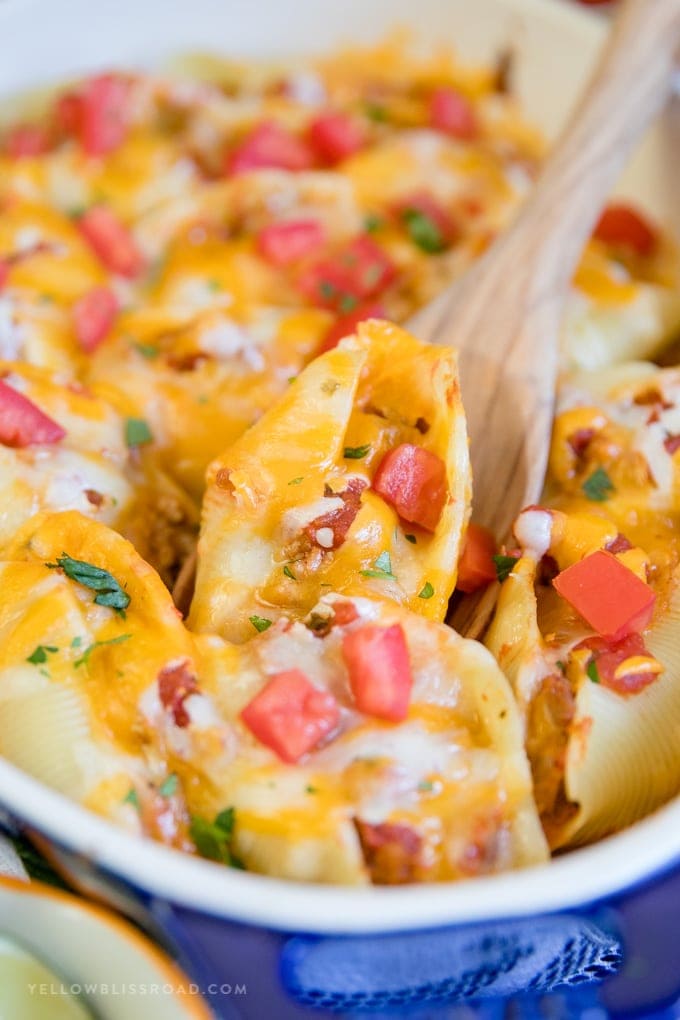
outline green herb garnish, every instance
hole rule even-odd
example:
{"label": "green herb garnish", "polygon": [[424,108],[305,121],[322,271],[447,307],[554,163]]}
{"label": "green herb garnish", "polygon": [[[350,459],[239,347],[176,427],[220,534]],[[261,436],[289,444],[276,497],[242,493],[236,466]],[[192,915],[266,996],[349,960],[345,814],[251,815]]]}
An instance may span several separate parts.
{"label": "green herb garnish", "polygon": [[586,669],[586,673],[590,680],[594,683],[598,684],[601,682],[596,663],[594,659],[588,663]]}
{"label": "green herb garnish", "polygon": [[339,311],[344,314],[349,314],[357,307],[358,299],[353,294],[347,293],[343,293],[338,303]]}
{"label": "green herb garnish", "polygon": [[87,588],[94,590],[97,594],[94,599],[95,604],[111,607],[122,616],[130,601],[130,597],[123,589],[117,580],[107,571],[86,562],[75,559],[64,552],[54,563],[47,563],[46,566],[51,569],[61,568],[66,576]]}
{"label": "green herb garnish", "polygon": [[367,117],[375,122],[382,123],[387,120],[387,113],[386,108],[378,104],[369,102],[365,104],[365,112]]}
{"label": "green herb garnish", "polygon": [[384,219],[380,216],[370,212],[364,219],[364,228],[366,232],[373,233],[380,229],[384,223]]}
{"label": "green herb garnish", "polygon": [[304,476],[300,476],[290,480],[288,483],[289,487],[291,485],[298,485],[304,480]]}
{"label": "green herb garnish", "polygon": [[428,581],[419,593],[418,597],[422,599],[430,599],[434,594],[434,589],[431,583]]}
{"label": "green herb garnish", "polygon": [[317,788],[311,785],[307,785],[305,788],[305,792],[309,794],[315,794],[318,792]]}
{"label": "green herb garnish", "polygon": [[360,571],[361,575],[373,578],[388,579],[397,580],[392,571],[391,558],[388,551],[384,551],[379,555],[371,569],[365,569]]}
{"label": "green herb garnish", "polygon": [[127,418],[125,425],[125,437],[128,447],[135,447],[153,442],[153,436],[148,424],[144,419],[136,418]]}
{"label": "green herb garnish", "polygon": [[367,456],[371,449],[371,443],[356,447],[344,447],[344,457],[347,459],[362,459]]}
{"label": "green herb garnish", "polygon": [[39,665],[47,662],[47,653],[56,653],[59,649],[53,646],[48,646],[38,645],[30,656],[26,660],[26,661],[35,665]]}
{"label": "green herb garnish", "polygon": [[446,247],[446,243],[441,231],[433,219],[418,209],[406,209],[402,216],[411,240],[423,251],[429,254],[441,253]]}
{"label": "green herb garnish", "polygon": [[261,617],[257,615],[249,616],[249,620],[255,629],[260,633],[266,631],[271,626],[273,621],[269,619]]}
{"label": "green herb garnish", "polygon": [[417,544],[417,540],[415,535],[413,534],[408,533],[404,535],[404,536],[406,540],[413,544]]}
{"label": "green herb garnish", "polygon": [[92,653],[97,649],[105,646],[118,644],[130,639],[133,636],[130,634],[123,634],[110,639],[100,641],[96,641],[85,649],[82,656],[73,663],[76,669],[82,665],[87,664]]}
{"label": "green herb garnish", "polygon": [[283,574],[290,579],[296,581],[297,579],[292,571],[288,565],[283,566]]}
{"label": "green herb garnish", "polygon": [[493,559],[496,569],[496,573],[498,581],[501,582],[505,581],[518,561],[519,557],[503,555],[493,555]]}
{"label": "green herb garnish", "polygon": [[191,818],[190,835],[198,852],[201,856],[232,867],[243,868],[243,864],[232,854],[231,847],[235,823],[235,813],[234,808],[227,808],[216,816],[214,822],[195,816]]}
{"label": "green herb garnish", "polygon": [[129,803],[139,811],[140,805],[139,798],[137,792],[133,786],[128,791],[122,802],[125,803]]}
{"label": "green herb garnish", "polygon": [[166,777],[158,789],[159,794],[164,797],[171,797],[176,792],[178,785],[178,778],[176,774],[172,773]]}
{"label": "green herb garnish", "polygon": [[582,490],[587,498],[592,501],[599,502],[605,501],[609,498],[609,494],[614,491],[614,486],[606,471],[603,468],[599,467],[582,483]]}
{"label": "green herb garnish", "polygon": [[145,358],[149,360],[156,358],[159,354],[159,349],[153,345],[135,341],[131,344],[137,352]]}

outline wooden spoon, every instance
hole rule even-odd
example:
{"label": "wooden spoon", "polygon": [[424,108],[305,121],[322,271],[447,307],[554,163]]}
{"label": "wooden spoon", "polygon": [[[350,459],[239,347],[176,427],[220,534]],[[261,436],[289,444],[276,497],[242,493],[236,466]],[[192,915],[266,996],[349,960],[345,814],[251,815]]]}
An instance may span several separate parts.
{"label": "wooden spoon", "polygon": [[[504,539],[519,509],[539,499],[545,475],[553,414],[560,315],[577,262],[603,204],[635,144],[671,91],[675,53],[680,37],[680,0],[628,0],[621,8],[593,78],[513,225],[463,277],[419,312],[406,325],[415,335],[434,344],[450,344],[459,350],[461,385],[470,436],[474,491],[474,518]],[[491,589],[482,600],[464,600],[452,620],[458,630],[476,636],[487,621],[496,593]]]}

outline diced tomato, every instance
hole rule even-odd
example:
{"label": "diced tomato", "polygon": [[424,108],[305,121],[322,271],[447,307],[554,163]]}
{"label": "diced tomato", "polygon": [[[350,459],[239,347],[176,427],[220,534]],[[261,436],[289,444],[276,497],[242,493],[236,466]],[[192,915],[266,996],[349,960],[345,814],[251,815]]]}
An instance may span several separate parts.
{"label": "diced tomato", "polygon": [[49,137],[47,131],[39,125],[19,124],[10,129],[5,139],[5,149],[8,155],[13,158],[33,157],[44,154],[49,149]]}
{"label": "diced tomato", "polygon": [[93,207],[86,211],[78,222],[79,228],[95,253],[106,268],[113,272],[128,278],[136,278],[145,269],[145,260],[129,231],[108,207],[102,205]]}
{"label": "diced tomato", "polygon": [[84,87],[81,100],[80,122],[79,126],[81,143],[86,153],[92,156],[100,156],[108,154],[118,148],[125,138],[127,131],[128,101],[129,89],[127,83],[118,75],[106,74],[91,79]]}
{"label": "diced tomato", "polygon": [[300,279],[298,284],[301,290],[315,305],[344,313],[351,313],[358,302],[375,296],[389,284],[396,274],[396,268],[385,251],[367,235],[362,235],[328,258],[322,260],[310,267]]}
{"label": "diced tomato", "polygon": [[404,443],[391,450],[385,455],[377,469],[372,485],[373,489],[396,510],[400,517],[431,532],[436,531],[447,497],[446,465],[438,455],[414,444]]}
{"label": "diced tomato", "polygon": [[442,87],[434,90],[430,99],[429,111],[431,127],[463,140],[473,139],[478,133],[478,122],[473,106],[467,98],[455,89]]}
{"label": "diced tomato", "polygon": [[178,664],[165,667],[159,672],[157,677],[160,702],[166,710],[170,712],[176,725],[182,729],[190,723],[190,717],[185,706],[185,701],[189,696],[198,692],[199,688],[195,677],[189,668],[189,664],[186,660]]}
{"label": "diced tomato", "polygon": [[28,398],[0,380],[0,443],[6,446],[18,448],[41,444],[53,444],[61,440],[66,434],[65,430],[56,422],[45,414]]}
{"label": "diced tomato", "polygon": [[[601,638],[589,638],[575,646],[575,650],[586,648],[593,652],[591,660],[595,665],[599,682],[620,694],[635,694],[656,680],[659,674],[659,669],[641,670],[634,660],[644,657],[650,659],[652,665],[654,664],[641,636],[635,632],[616,642],[611,642]],[[632,660],[630,672],[624,671],[617,676],[617,672],[626,660]]]}
{"label": "diced tomato", "polygon": [[0,258],[0,291],[2,291],[7,281],[9,274],[9,267],[8,263],[4,260]]}
{"label": "diced tomato", "polygon": [[71,91],[60,95],[55,104],[54,111],[54,121],[58,131],[63,135],[70,136],[76,135],[79,130],[82,106],[80,94]]}
{"label": "diced tomato", "polygon": [[667,453],[672,456],[680,449],[680,434],[669,434],[664,441],[664,447]]}
{"label": "diced tomato", "polygon": [[323,114],[312,121],[309,130],[309,139],[312,146],[324,163],[333,165],[345,159],[361,149],[365,143],[365,134],[363,126],[346,114],[341,112]]}
{"label": "diced tomato", "polygon": [[257,238],[257,246],[260,253],[267,261],[276,266],[284,266],[312,253],[325,244],[326,234],[323,225],[317,220],[309,219],[275,223],[268,226],[261,230]]}
{"label": "diced tomato", "polygon": [[331,694],[314,686],[300,669],[292,669],[274,675],[265,686],[248,704],[241,713],[241,719],[259,741],[272,749],[283,761],[294,763],[318,745],[320,741],[335,729],[339,720],[339,711],[337,703]]}
{"label": "diced tomato", "polygon": [[458,234],[458,228],[450,214],[438,200],[426,191],[419,191],[401,198],[395,207],[395,211],[400,218],[407,217],[413,213],[417,213],[429,220],[439,233],[444,248],[454,242]]}
{"label": "diced tomato", "polygon": [[366,482],[359,478],[350,478],[346,490],[328,495],[342,499],[343,505],[317,517],[304,528],[305,532],[314,544],[326,550],[335,549],[342,545],[361,505],[361,494],[366,487]]}
{"label": "diced tomato", "polygon": [[487,529],[470,521],[467,531],[462,552],[458,565],[457,589],[465,593],[470,593],[496,580],[497,575],[493,556],[496,552],[496,543],[493,534]]}
{"label": "diced tomato", "polygon": [[107,335],[112,325],[118,310],[118,301],[112,290],[104,286],[100,286],[90,290],[77,301],[73,308],[73,316],[76,335],[80,345],[85,352],[90,353],[100,345]]}
{"label": "diced tomato", "polygon": [[88,80],[78,91],[66,93],[59,98],[55,107],[55,119],[58,129],[65,135],[76,137],[89,156],[103,156],[117,149],[124,140],[127,132],[129,86],[122,77],[112,74],[103,74]]}
{"label": "diced tomato", "polygon": [[385,309],[378,303],[370,302],[358,306],[355,310],[337,319],[329,328],[319,349],[320,354],[332,349],[345,337],[353,334],[357,326],[362,322],[372,318],[385,318]]}
{"label": "diced tomato", "polygon": [[636,210],[628,204],[620,203],[612,203],[605,208],[593,232],[595,238],[610,246],[626,248],[643,257],[650,256],[655,250],[657,243],[657,233],[648,221]]}
{"label": "diced tomato", "polygon": [[227,157],[225,169],[227,173],[236,174],[264,168],[276,168],[292,171],[301,171],[311,168],[314,164],[313,155],[306,142],[273,121],[265,121],[256,126]]}
{"label": "diced tomato", "polygon": [[405,634],[399,623],[388,627],[369,625],[356,628],[343,637],[343,656],[348,669],[350,686],[357,708],[366,714],[395,722],[401,721],[407,717],[413,679]]}
{"label": "diced tomato", "polygon": [[558,592],[600,635],[613,641],[620,640],[630,634],[644,630],[649,624],[653,613],[656,597],[653,589],[608,551],[598,550],[564,570],[554,578],[553,584]]}

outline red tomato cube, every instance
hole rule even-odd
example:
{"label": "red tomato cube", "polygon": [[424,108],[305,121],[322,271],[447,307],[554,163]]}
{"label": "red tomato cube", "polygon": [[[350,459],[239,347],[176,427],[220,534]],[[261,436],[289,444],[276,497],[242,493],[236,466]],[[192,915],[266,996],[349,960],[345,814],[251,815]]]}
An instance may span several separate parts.
{"label": "red tomato cube", "polygon": [[5,139],[5,149],[8,155],[13,158],[19,158],[39,156],[48,151],[49,145],[49,138],[45,129],[41,126],[28,124],[19,124],[10,129]]}
{"label": "red tomato cube", "polygon": [[331,694],[314,686],[300,669],[292,669],[274,675],[265,686],[248,704],[241,713],[241,719],[259,741],[269,747],[285,762],[294,763],[318,745],[320,741],[336,728],[339,720],[339,707]]}
{"label": "red tomato cube", "polygon": [[112,272],[128,278],[134,278],[140,275],[145,267],[145,260],[130,232],[107,206],[94,206],[85,212],[78,222],[80,230],[103,265]]}
{"label": "red tomato cube", "polygon": [[345,159],[361,149],[365,142],[365,134],[363,126],[346,114],[341,112],[323,114],[312,121],[309,130],[309,139],[312,146],[324,163],[333,165]]}
{"label": "red tomato cube", "polygon": [[630,634],[642,632],[651,623],[656,597],[654,590],[609,552],[598,550],[564,570],[554,578],[552,583],[558,592],[601,636],[613,641],[618,641]]}
{"label": "red tomato cube", "polygon": [[46,415],[28,398],[0,380],[0,443],[6,446],[18,448],[41,444],[53,444],[61,440],[66,434],[65,430],[56,422]]}
{"label": "red tomato cube", "polygon": [[331,257],[322,260],[310,267],[298,282],[299,289],[316,305],[347,314],[354,310],[357,302],[375,296],[391,282],[396,274],[396,268],[385,251],[367,235],[362,235],[338,251]]}
{"label": "red tomato cube", "polygon": [[103,286],[93,288],[77,301],[73,308],[73,316],[76,335],[80,345],[85,352],[91,353],[103,342],[111,327],[118,311],[118,302],[114,293],[108,287]]}
{"label": "red tomato cube", "polygon": [[82,94],[79,122],[79,131],[81,143],[86,153],[92,156],[103,156],[117,149],[124,140],[127,132],[128,102],[129,89],[126,81],[117,75],[107,74],[95,77],[85,84]]}
{"label": "red tomato cube", "polygon": [[429,109],[431,126],[440,131],[462,140],[470,140],[478,134],[478,122],[473,106],[467,98],[455,89],[442,87],[435,89],[431,96]]}
{"label": "red tomato cube", "polygon": [[257,240],[257,246],[260,253],[267,261],[276,266],[284,266],[312,253],[324,244],[326,236],[323,225],[315,220],[298,220],[271,224],[260,231]]}
{"label": "red tomato cube", "polygon": [[346,315],[340,317],[329,327],[318,353],[323,353],[336,347],[342,339],[353,334],[358,324],[372,318],[385,318],[385,311],[383,306],[377,303],[368,303],[358,306],[355,310]]}
{"label": "red tomato cube", "polygon": [[7,281],[9,274],[9,266],[5,260],[0,259],[0,292],[3,289]]}
{"label": "red tomato cube", "polygon": [[447,488],[446,465],[438,455],[414,444],[404,443],[386,453],[379,465],[373,480],[372,487],[387,503],[394,507],[401,518],[431,532],[435,532],[447,499]]}
{"label": "red tomato cube", "polygon": [[496,569],[493,557],[496,552],[496,544],[494,535],[487,529],[470,521],[467,531],[458,565],[458,572],[456,588],[465,593],[470,593],[496,580],[497,576]]}
{"label": "red tomato cube", "polygon": [[612,203],[605,208],[593,232],[593,236],[609,246],[627,248],[639,255],[645,257],[650,256],[654,251],[657,245],[657,235],[655,230],[641,214],[629,205],[622,203]]}
{"label": "red tomato cube", "polygon": [[413,680],[405,634],[400,624],[387,627],[368,625],[357,628],[344,635],[342,647],[344,659],[348,669],[350,686],[357,708],[369,715],[395,722],[401,721],[407,717]]}
{"label": "red tomato cube", "polygon": [[301,171],[311,168],[314,163],[313,155],[305,142],[275,122],[265,121],[255,127],[227,157],[225,170],[229,173],[236,174],[264,168],[276,168],[292,171]]}

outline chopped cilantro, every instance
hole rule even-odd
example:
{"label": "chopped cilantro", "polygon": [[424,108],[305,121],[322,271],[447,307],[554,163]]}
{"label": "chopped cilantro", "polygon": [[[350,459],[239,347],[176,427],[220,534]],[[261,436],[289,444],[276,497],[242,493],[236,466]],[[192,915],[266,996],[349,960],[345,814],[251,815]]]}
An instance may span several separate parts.
{"label": "chopped cilantro", "polygon": [[94,599],[95,604],[111,607],[122,616],[130,601],[130,597],[123,589],[117,580],[107,571],[86,562],[75,559],[64,552],[54,563],[47,563],[48,568],[53,569],[59,568],[63,570],[66,576],[87,588],[94,590],[97,594]]}
{"label": "chopped cilantro", "polygon": [[128,791],[122,802],[125,803],[130,803],[134,807],[139,810],[140,806],[139,798],[137,792],[133,786]]}
{"label": "chopped cilantro", "polygon": [[364,228],[366,232],[373,233],[380,229],[383,226],[384,222],[383,218],[373,212],[366,215],[364,222]]}
{"label": "chopped cilantro", "polygon": [[371,449],[371,443],[356,447],[344,447],[344,457],[348,459],[362,459],[367,456]]}
{"label": "chopped cilantro", "polygon": [[383,551],[374,562],[373,568],[369,569],[360,570],[361,575],[373,578],[388,579],[397,580],[392,571],[391,558],[388,551]]}
{"label": "chopped cilantro", "polygon": [[505,581],[518,561],[519,557],[503,555],[495,555],[492,557],[495,564],[497,578],[499,582]]}
{"label": "chopped cilantro", "polygon": [[255,629],[260,633],[266,631],[271,626],[273,621],[269,619],[261,617],[257,615],[249,616],[249,620]]}
{"label": "chopped cilantro", "polygon": [[418,209],[406,209],[403,214],[403,219],[411,240],[423,251],[429,254],[435,254],[444,250],[446,246],[445,240],[439,228],[434,220]]}
{"label": "chopped cilantro", "polygon": [[430,780],[425,780],[418,783],[418,790],[421,792],[431,792],[434,788],[434,783]]}
{"label": "chopped cilantro", "polygon": [[178,785],[178,778],[176,774],[170,773],[157,789],[161,796],[166,797],[171,797],[176,792]]}
{"label": "chopped cilantro", "polygon": [[358,301],[355,295],[348,293],[343,293],[339,301],[338,306],[341,313],[345,314],[349,314],[357,307]]}
{"label": "chopped cilantro", "polygon": [[58,652],[58,648],[53,646],[48,646],[38,645],[30,656],[26,660],[26,661],[35,665],[39,665],[47,662],[47,653],[54,653]]}
{"label": "chopped cilantro", "polygon": [[413,534],[408,533],[404,536],[407,541],[408,541],[413,544],[417,544],[417,540],[415,535]]}
{"label": "chopped cilantro", "polygon": [[566,675],[566,666],[565,662],[561,660],[557,660],[556,664],[558,668],[563,675]]}
{"label": "chopped cilantro", "polygon": [[336,287],[332,282],[325,280],[319,281],[318,289],[320,297],[326,300],[332,299],[336,293]]}
{"label": "chopped cilantro", "polygon": [[232,867],[243,868],[243,864],[232,854],[231,847],[235,822],[235,812],[233,808],[227,808],[216,816],[214,822],[195,816],[191,817],[190,834],[199,854],[204,857]]}
{"label": "chopped cilantro", "polygon": [[296,581],[297,579],[292,571],[287,564],[283,568],[283,574],[290,579]]}
{"label": "chopped cilantro", "polygon": [[606,471],[603,468],[599,467],[582,483],[582,490],[587,498],[592,501],[599,502],[605,501],[609,498],[609,494],[614,490],[614,486]]}
{"label": "chopped cilantro", "polygon": [[83,640],[81,636],[77,636],[75,637],[74,637],[71,643],[71,647],[73,648],[77,648],[81,646]]}
{"label": "chopped cilantro", "polygon": [[298,485],[304,480],[304,476],[300,476],[290,480],[287,485]]}
{"label": "chopped cilantro", "polygon": [[593,683],[600,684],[600,678],[595,660],[593,658],[588,664],[586,668],[586,674]]}
{"label": "chopped cilantro", "polygon": [[216,293],[222,290],[222,282],[216,279],[212,279],[207,282],[208,288],[211,292]]}
{"label": "chopped cilantro", "polygon": [[153,436],[148,424],[144,419],[136,418],[127,418],[125,425],[125,437],[128,447],[135,447],[153,442]]}
{"label": "chopped cilantro", "polygon": [[318,790],[317,788],[311,785],[307,785],[305,788],[306,793],[311,794],[315,794],[319,791]]}
{"label": "chopped cilantro", "polygon": [[431,583],[428,581],[419,593],[418,597],[422,599],[430,599],[434,594],[434,589]]}
{"label": "chopped cilantro", "polygon": [[383,123],[388,119],[386,108],[376,103],[367,102],[365,105],[365,113],[368,118],[378,123]]}
{"label": "chopped cilantro", "polygon": [[82,665],[87,664],[92,653],[97,649],[104,646],[119,644],[130,639],[133,636],[130,634],[125,634],[101,641],[96,641],[85,649],[82,656],[73,663],[76,669]]}
{"label": "chopped cilantro", "polygon": [[135,341],[131,344],[137,352],[145,358],[150,360],[156,358],[159,354],[159,349],[153,345]]}

